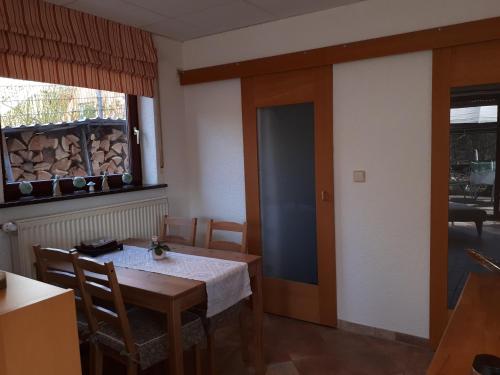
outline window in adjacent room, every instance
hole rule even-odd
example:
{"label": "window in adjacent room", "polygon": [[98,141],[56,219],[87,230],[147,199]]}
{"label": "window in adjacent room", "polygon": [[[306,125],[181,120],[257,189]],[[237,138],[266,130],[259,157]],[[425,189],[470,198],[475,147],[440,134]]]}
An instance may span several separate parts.
{"label": "window in adjacent room", "polygon": [[498,245],[500,241],[500,192],[499,188],[500,172],[496,167],[500,158],[500,124],[498,116],[498,110],[500,103],[500,85],[484,85],[480,86],[452,88],[450,102],[451,102],[449,136],[449,192],[448,217],[449,221],[448,236],[448,309],[454,309],[470,272],[484,272],[483,268],[468,255],[467,249],[473,249],[484,256],[498,259]]}

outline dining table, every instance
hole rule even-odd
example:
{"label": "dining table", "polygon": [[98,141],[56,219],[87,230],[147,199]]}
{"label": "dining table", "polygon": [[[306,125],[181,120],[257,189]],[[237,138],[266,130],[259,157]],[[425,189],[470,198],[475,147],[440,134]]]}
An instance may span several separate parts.
{"label": "dining table", "polygon": [[[182,312],[195,306],[208,303],[205,282],[153,272],[115,266],[117,277],[122,295],[125,303],[134,305],[156,311],[165,314],[167,323],[169,356],[169,375],[184,375],[182,338],[181,333],[181,316]],[[244,253],[210,249],[174,244],[168,244],[171,250],[177,253],[247,263],[252,293],[250,297],[251,303],[253,326],[253,360],[256,374],[264,375],[265,369],[263,350],[263,308],[262,285],[262,264],[260,256]],[[137,239],[128,239],[123,241],[123,245],[143,248],[146,252],[151,241]]]}

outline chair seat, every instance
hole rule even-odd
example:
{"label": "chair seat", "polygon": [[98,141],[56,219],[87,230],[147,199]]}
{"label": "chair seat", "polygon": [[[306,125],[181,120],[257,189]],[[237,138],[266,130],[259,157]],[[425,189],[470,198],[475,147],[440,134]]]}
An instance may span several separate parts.
{"label": "chair seat", "polygon": [[241,301],[223,311],[209,318],[206,317],[206,306],[199,305],[194,307],[189,310],[198,316],[202,321],[207,334],[211,334],[220,328],[225,325],[230,321],[236,319],[239,315],[244,301]]}
{"label": "chair seat", "polygon": [[[166,326],[165,316],[163,315],[146,309],[134,308],[127,313],[133,338],[137,349],[138,356],[137,360],[140,366],[143,370],[148,368],[168,358],[168,340]],[[202,321],[197,315],[188,312],[182,313],[182,337],[184,350],[188,349],[204,340],[205,336]],[[116,331],[114,327],[108,324],[103,324],[96,332],[96,339],[99,344],[112,349],[122,354],[126,354],[125,345],[119,332]]]}

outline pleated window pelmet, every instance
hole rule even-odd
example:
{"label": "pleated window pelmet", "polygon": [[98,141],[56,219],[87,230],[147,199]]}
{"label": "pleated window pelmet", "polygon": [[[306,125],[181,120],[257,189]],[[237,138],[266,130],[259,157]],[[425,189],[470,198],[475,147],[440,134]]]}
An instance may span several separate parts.
{"label": "pleated window pelmet", "polygon": [[0,76],[28,80],[92,88],[152,97],[157,71],[157,59],[151,33],[95,16],[37,0],[0,0]]}

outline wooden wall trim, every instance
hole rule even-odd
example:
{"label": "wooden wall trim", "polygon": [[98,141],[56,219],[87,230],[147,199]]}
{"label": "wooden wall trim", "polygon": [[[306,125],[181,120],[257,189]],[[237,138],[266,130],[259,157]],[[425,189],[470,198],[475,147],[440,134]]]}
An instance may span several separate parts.
{"label": "wooden wall trim", "polygon": [[500,39],[500,17],[487,19],[440,27],[390,36],[377,38],[356,42],[261,58],[226,64],[188,70],[180,72],[180,85],[187,85],[213,81],[275,73],[322,66],[363,59],[456,46]]}
{"label": "wooden wall trim", "polygon": [[254,156],[258,154],[257,133],[257,127],[247,125],[250,124],[256,124],[257,120],[257,114],[255,110],[255,103],[253,91],[254,89],[254,79],[250,77],[241,80],[242,113],[243,127],[243,142],[244,166],[246,210],[247,232],[247,247],[253,251],[257,250],[256,254],[261,255],[260,201],[258,166],[258,159]]}
{"label": "wooden wall trim", "polygon": [[430,315],[429,329],[431,346],[436,349],[448,322],[447,288],[448,274],[448,261],[447,257],[448,241],[448,196],[449,162],[449,121],[450,99],[450,73],[452,52],[450,48],[433,50],[432,119],[432,130],[431,153],[432,157],[431,176],[430,262]]}

